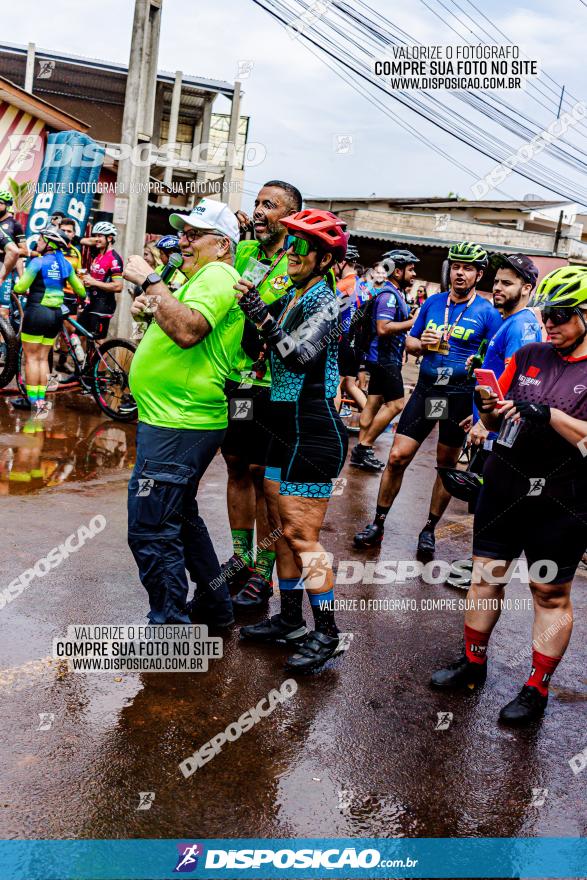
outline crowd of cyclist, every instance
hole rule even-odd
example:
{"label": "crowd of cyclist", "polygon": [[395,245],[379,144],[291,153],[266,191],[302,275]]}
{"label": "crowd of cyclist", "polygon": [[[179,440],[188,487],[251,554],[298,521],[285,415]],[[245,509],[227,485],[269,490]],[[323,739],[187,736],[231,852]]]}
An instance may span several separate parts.
{"label": "crowd of cyclist", "polygon": [[[27,399],[42,417],[46,411],[47,350],[54,344],[66,304],[92,332],[105,336],[125,279],[137,287],[133,317],[151,321],[134,359],[130,384],[139,408],[137,464],[129,485],[129,542],[149,597],[151,622],[182,622],[199,619],[218,627],[232,625],[235,614],[265,612],[277,581],[280,611],[239,629],[244,642],[285,644],[293,650],[285,665],[296,672],[315,672],[344,649],[334,614],[334,574],[320,535],[333,485],[347,458],[348,434],[340,414],[343,399],[360,412],[358,441],[351,452],[350,465],[382,476],[373,520],[352,539],[357,550],[381,546],[387,521],[408,467],[437,425],[436,473],[428,516],[417,540],[417,557],[432,560],[436,547],[435,529],[453,495],[467,500],[474,515],[471,582],[464,625],[465,653],[432,676],[433,687],[471,690],[485,683],[488,645],[501,605],[481,600],[503,598],[510,563],[524,552],[530,569],[547,556],[555,570],[547,580],[529,578],[535,609],[531,674],[519,693],[499,714],[504,723],[523,724],[540,717],[547,703],[549,681],[568,644],[572,627],[571,584],[587,543],[587,268],[569,265],[549,273],[536,288],[539,272],[532,259],[519,253],[493,256],[473,242],[454,243],[448,251],[448,288],[429,296],[423,283],[413,290],[419,259],[405,248],[390,251],[367,273],[341,219],[325,210],[303,209],[300,191],[285,181],[270,181],[259,191],[251,219],[205,198],[190,214],[170,216],[174,231],[129,260],[127,271],[114,248],[116,229],[111,223],[97,222],[85,243],[97,248],[89,271],[80,275],[74,225],[59,216],[40,235],[32,258],[14,286],[15,293],[28,293],[22,335],[27,365]],[[220,568],[195,500],[198,482],[219,447],[228,468],[227,503],[234,553]],[[194,402],[205,393],[188,370],[206,358],[206,417],[191,420],[173,398],[168,372],[173,366]],[[401,369],[410,354],[418,360],[419,377],[406,403]],[[387,463],[375,457],[374,442],[392,422],[397,423]],[[467,443],[476,450],[468,471],[456,466]],[[485,385],[475,377],[475,367],[493,372],[498,382]],[[303,595],[307,592],[314,627],[305,625]],[[153,485],[149,501],[141,500],[140,480]],[[15,266],[13,247],[4,247],[7,269]],[[189,603],[185,566],[197,588]],[[492,293],[482,282],[490,267],[495,277]],[[167,266],[173,252],[182,258]]]}

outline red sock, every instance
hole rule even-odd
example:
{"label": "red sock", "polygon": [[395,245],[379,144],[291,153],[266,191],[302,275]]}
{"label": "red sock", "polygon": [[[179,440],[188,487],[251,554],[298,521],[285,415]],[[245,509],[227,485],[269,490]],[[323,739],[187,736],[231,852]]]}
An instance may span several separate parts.
{"label": "red sock", "polygon": [[482,633],[470,627],[465,624],[464,630],[466,655],[469,662],[480,664],[486,663],[486,654],[488,642],[490,637],[490,633]]}
{"label": "red sock", "polygon": [[532,654],[532,667],[529,679],[527,680],[526,685],[535,687],[543,696],[547,696],[548,692],[548,687],[552,674],[556,669],[559,663],[562,658],[555,658],[547,656],[533,649]]}

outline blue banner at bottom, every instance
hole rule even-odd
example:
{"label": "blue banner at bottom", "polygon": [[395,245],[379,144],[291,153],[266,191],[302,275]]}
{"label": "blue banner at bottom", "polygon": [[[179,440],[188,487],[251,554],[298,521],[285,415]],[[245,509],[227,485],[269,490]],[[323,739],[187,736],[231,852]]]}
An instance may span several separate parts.
{"label": "blue banner at bottom", "polygon": [[581,880],[587,876],[587,838],[483,838],[445,839],[438,838],[388,839],[356,838],[349,839],[86,840],[0,841],[0,877],[4,880],[157,880],[185,875],[195,878],[300,878],[304,880],[311,878],[434,878],[574,878]]}

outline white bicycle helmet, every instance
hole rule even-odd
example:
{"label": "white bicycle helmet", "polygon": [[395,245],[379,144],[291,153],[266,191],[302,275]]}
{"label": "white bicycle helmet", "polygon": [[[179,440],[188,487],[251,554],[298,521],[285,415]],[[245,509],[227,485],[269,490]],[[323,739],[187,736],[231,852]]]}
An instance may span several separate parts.
{"label": "white bicycle helmet", "polygon": [[116,227],[112,223],[105,221],[98,221],[92,228],[92,234],[98,234],[107,236],[111,236],[114,238],[116,238],[118,231]]}

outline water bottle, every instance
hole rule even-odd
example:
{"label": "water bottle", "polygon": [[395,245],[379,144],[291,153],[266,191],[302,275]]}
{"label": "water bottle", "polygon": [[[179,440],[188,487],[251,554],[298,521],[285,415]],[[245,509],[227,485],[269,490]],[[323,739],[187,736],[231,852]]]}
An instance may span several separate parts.
{"label": "water bottle", "polygon": [[85,353],[80,340],[79,336],[75,333],[71,333],[70,337],[70,341],[74,352],[76,357],[80,364],[83,364],[85,357]]}
{"label": "water bottle", "polygon": [[467,378],[470,379],[474,378],[474,370],[482,367],[490,340],[483,339],[477,352],[473,355],[467,373]]}

